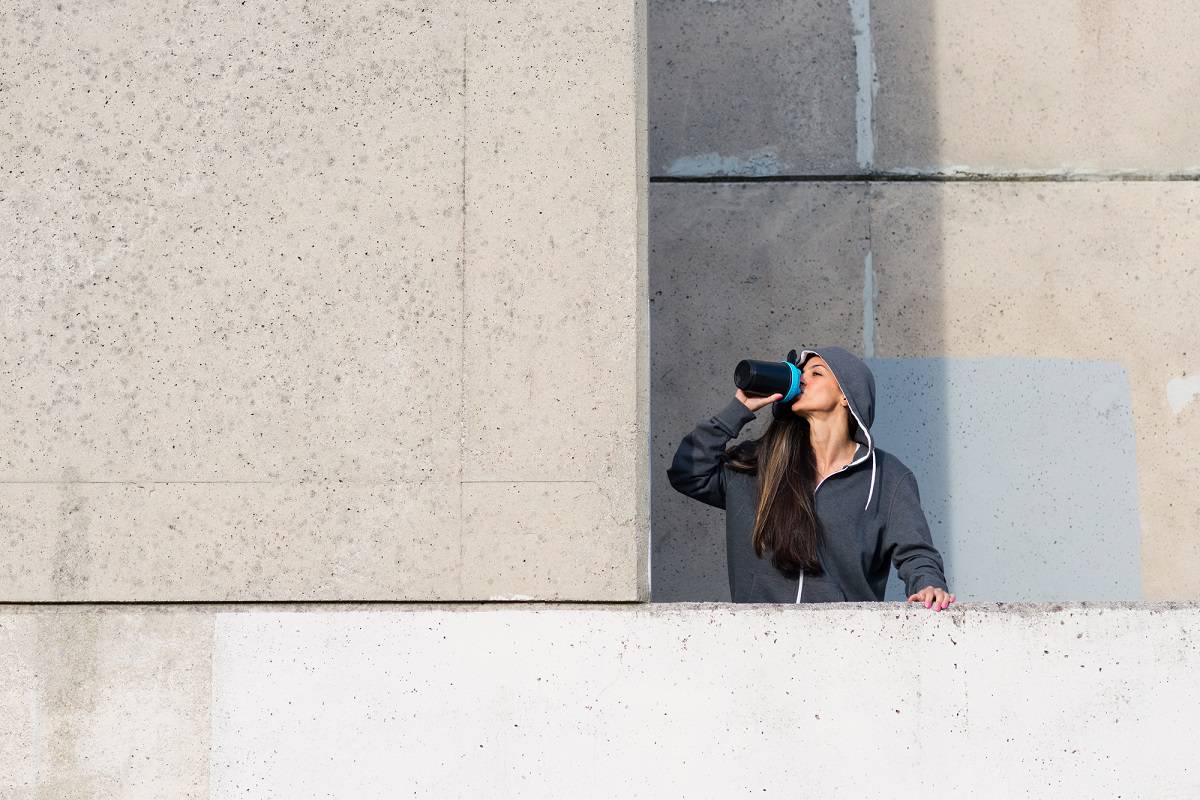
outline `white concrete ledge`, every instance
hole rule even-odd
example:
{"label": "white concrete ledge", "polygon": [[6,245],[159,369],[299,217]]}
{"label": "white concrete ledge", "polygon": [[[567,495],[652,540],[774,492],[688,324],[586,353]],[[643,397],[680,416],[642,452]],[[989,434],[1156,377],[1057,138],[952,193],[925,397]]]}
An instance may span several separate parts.
{"label": "white concrete ledge", "polygon": [[1200,790],[1198,744],[1187,732],[1200,716],[1200,603],[967,603],[939,613],[905,602],[810,605],[472,603],[468,604],[0,605],[0,796],[273,797],[733,797],[891,797],[953,793],[971,797],[1192,796]]}

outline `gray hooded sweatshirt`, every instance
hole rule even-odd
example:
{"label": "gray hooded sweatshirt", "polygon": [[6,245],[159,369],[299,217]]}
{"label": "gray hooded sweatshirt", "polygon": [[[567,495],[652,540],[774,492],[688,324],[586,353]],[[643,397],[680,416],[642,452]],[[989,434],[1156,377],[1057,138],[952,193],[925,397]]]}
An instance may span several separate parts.
{"label": "gray hooded sweatshirt", "polygon": [[[855,436],[857,448],[851,463],[819,482],[814,491],[814,507],[824,532],[819,553],[823,573],[789,578],[772,564],[770,550],[757,557],[751,539],[756,513],[757,477],[726,467],[726,446],[755,415],[736,397],[712,418],[702,421],[680,442],[667,475],[672,486],[685,495],[725,511],[728,576],[732,602],[762,603],[883,601],[890,567],[894,565],[909,597],[929,585],[948,591],[941,554],[934,548],[914,474],[895,456],[876,447],[869,430],[874,418],[875,384],[873,375],[862,360],[841,347],[827,346],[789,353],[789,360],[801,366],[810,355],[818,355],[829,365],[859,426]],[[793,414],[788,403],[772,403],[773,416]]]}

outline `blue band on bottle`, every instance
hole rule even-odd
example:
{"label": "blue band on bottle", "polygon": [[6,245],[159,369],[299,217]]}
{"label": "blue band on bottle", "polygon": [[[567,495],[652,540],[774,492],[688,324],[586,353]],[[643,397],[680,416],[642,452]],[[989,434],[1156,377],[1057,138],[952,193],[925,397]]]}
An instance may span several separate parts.
{"label": "blue band on bottle", "polygon": [[800,386],[800,370],[793,364],[789,361],[785,361],[781,363],[787,364],[789,368],[791,376],[791,383],[788,392],[779,402],[789,403],[798,395]]}

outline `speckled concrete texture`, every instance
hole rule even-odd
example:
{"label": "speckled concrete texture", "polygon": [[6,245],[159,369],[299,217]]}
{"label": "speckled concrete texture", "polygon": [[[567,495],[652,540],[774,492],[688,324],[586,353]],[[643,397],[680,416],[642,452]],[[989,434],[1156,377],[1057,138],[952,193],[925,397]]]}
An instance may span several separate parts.
{"label": "speckled concrete texture", "polygon": [[773,175],[818,172],[845,173],[856,171],[856,57],[851,16],[846,3],[728,0],[656,0],[649,4],[650,121],[650,174],[668,176],[737,175]]}
{"label": "speckled concrete texture", "polygon": [[937,612],[916,604],[845,603],[812,605],[606,604],[509,605],[495,604],[0,606],[0,793],[7,798],[210,798],[543,797],[794,797],[798,784],[818,796],[1101,797],[1186,797],[1200,792],[1195,738],[1180,735],[1200,713],[1200,607],[1193,603],[962,604]]}
{"label": "speckled concrete texture", "polygon": [[[218,598],[232,600],[461,599],[458,485],[448,482],[384,484],[314,483],[310,484],[50,483],[0,485],[0,530],[4,530],[7,557],[0,562],[0,585],[7,600],[32,602],[66,597],[76,601],[131,600],[202,601]],[[484,562],[473,569],[484,575],[493,562]]]}
{"label": "speckled concrete texture", "polygon": [[[539,3],[375,3],[290,9],[250,5],[165,9],[125,1],[112,6],[9,4],[0,11],[4,185],[0,210],[0,546],[22,557],[6,564],[0,597],[21,600],[327,598],[464,599],[464,573],[509,592],[617,600],[647,596],[648,501],[637,465],[645,462],[648,391],[645,250],[644,6],[614,2],[557,11]],[[488,500],[491,482],[584,481],[612,504],[603,520],[590,516],[538,540],[492,522],[469,532],[473,546],[494,535],[508,557],[463,562],[465,514]],[[608,578],[580,584],[543,563],[534,581],[510,564],[547,558],[542,546]],[[576,533],[603,521],[626,526],[593,550]]]}
{"label": "speckled concrete texture", "polygon": [[629,532],[637,526],[626,498],[609,494],[605,484],[587,481],[520,482],[516,483],[484,483],[471,486],[464,499],[464,532],[462,544],[462,584],[459,597],[504,600],[567,600],[577,597],[621,597],[637,580],[633,567],[639,563],[638,542]]}
{"label": "speckled concrete texture", "polygon": [[648,373],[644,231],[646,175],[635,146],[643,125],[642,9],[639,3],[611,2],[555,9],[536,2],[480,5],[468,44],[466,174],[463,425],[463,600],[516,594],[567,599],[635,599],[648,597],[644,552],[649,548],[648,502],[644,474],[648,412]]}
{"label": "speckled concrete texture", "polygon": [[[681,439],[700,421],[724,407],[734,396],[733,370],[741,359],[783,360],[789,349],[821,342],[839,342],[853,347],[862,340],[864,267],[868,230],[866,188],[855,183],[654,183],[651,192],[651,308],[655,370],[652,378],[653,424],[651,479],[655,513],[652,565],[655,600],[729,600],[723,512],[681,495],[666,481],[666,470]],[[744,429],[741,439],[760,435],[769,417],[765,412]]]}
{"label": "speckled concrete texture", "polygon": [[2,161],[14,166],[0,210],[0,229],[15,246],[4,253],[2,271],[3,390],[0,394],[0,481],[174,481],[421,480],[453,477],[458,469],[458,408],[429,400],[433,387],[456,387],[460,377],[462,48],[467,22],[453,4],[395,13],[385,4],[357,6],[353,15],[255,7],[191,7],[170,13],[134,2],[113,5],[46,5],[6,11],[3,68],[10,80]]}
{"label": "speckled concrete texture", "polygon": [[[1200,712],[1200,606],[1180,603],[968,604],[937,612],[915,604],[729,605],[641,605],[177,606],[166,609],[0,609],[0,643],[22,663],[0,677],[0,736],[20,746],[0,751],[4,781],[23,780],[6,797],[382,798],[400,795],[420,797],[795,797],[797,785],[815,796],[1102,797],[1190,797],[1200,791],[1195,737],[1182,736]],[[19,745],[33,740],[41,762]]]}
{"label": "speckled concrete texture", "polygon": [[871,29],[878,84],[873,111],[876,167],[883,170],[916,169],[1016,172],[1132,171],[1200,173],[1200,129],[1194,123],[1200,107],[1200,6],[1186,0],[1048,3],[1030,0],[988,5],[939,0],[922,4],[871,3]]}
{"label": "speckled concrete texture", "polygon": [[843,2],[744,2],[740,0],[660,0],[650,5],[651,112],[650,173],[663,176],[847,174],[862,171],[1001,173],[1143,172],[1200,174],[1194,98],[1200,97],[1200,55],[1191,44],[1200,36],[1200,10],[1185,0],[1052,4],[1026,0],[994,8],[942,1],[917,6],[854,0]]}
{"label": "speckled concrete texture", "polygon": [[78,606],[26,608],[0,607],[0,745],[0,796],[14,800],[91,800],[95,798],[209,798],[210,710],[212,702],[211,665],[214,615],[172,607],[127,609]]}
{"label": "speckled concrete texture", "polygon": [[[1122,365],[1128,380],[1136,443],[1143,593],[1146,599],[1188,599],[1198,595],[1194,576],[1200,568],[1200,540],[1196,536],[1200,502],[1195,486],[1200,430],[1200,400],[1185,381],[1200,370],[1200,318],[1195,313],[1200,297],[1194,254],[1200,249],[1200,188],[1193,182],[905,183],[877,187],[878,199],[872,206],[872,246],[878,290],[876,354],[889,357],[1002,357],[1091,359]],[[1014,435],[1056,436],[1041,429],[1043,394],[1028,391],[1011,399]]]}

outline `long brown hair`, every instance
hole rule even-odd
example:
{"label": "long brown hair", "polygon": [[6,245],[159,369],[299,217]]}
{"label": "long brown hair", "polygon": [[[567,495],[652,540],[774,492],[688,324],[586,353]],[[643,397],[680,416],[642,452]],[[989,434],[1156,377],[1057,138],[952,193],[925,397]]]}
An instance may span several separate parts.
{"label": "long brown hair", "polygon": [[[790,411],[773,419],[760,438],[739,443],[726,451],[726,462],[730,469],[755,475],[758,489],[755,521],[751,542],[760,559],[765,550],[772,550],[772,564],[790,578],[798,578],[800,570],[817,576],[822,573],[818,553],[824,532],[814,507],[814,492],[816,481],[816,462],[810,439],[810,426],[807,418]],[[848,436],[853,441],[858,427],[853,415],[848,415]]]}

